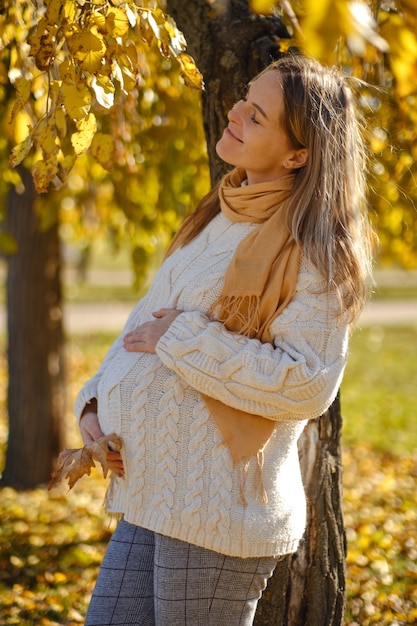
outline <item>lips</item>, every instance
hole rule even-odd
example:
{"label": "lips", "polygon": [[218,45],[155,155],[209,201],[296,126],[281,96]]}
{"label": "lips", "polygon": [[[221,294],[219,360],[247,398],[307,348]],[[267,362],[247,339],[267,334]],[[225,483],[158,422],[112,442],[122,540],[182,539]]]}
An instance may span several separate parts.
{"label": "lips", "polygon": [[226,134],[230,136],[235,140],[241,143],[243,143],[242,140],[241,140],[235,135],[234,134],[231,130],[229,126],[228,125],[225,129]]}

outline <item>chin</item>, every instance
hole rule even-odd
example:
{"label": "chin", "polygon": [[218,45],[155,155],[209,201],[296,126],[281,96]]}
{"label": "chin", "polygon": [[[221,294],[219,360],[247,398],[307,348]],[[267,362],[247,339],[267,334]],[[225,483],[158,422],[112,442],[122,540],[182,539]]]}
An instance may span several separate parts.
{"label": "chin", "polygon": [[222,137],[217,143],[215,147],[215,150],[217,155],[221,160],[230,165],[234,167],[238,166],[237,165],[234,159],[227,154],[227,147],[226,149],[223,145]]}
{"label": "chin", "polygon": [[222,138],[218,140],[218,141],[216,144],[215,149],[217,156],[219,156],[222,160],[223,158],[222,152],[223,154],[222,145]]}

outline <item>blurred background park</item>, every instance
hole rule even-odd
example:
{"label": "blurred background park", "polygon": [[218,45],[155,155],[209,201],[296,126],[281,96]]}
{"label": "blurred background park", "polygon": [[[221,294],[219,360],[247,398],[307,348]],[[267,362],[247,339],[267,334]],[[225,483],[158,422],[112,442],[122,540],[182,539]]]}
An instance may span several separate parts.
{"label": "blurred background park", "polygon": [[[82,2],[44,2],[48,10],[40,27],[33,2],[5,2],[0,17],[0,159],[0,205],[4,222],[0,231],[0,247],[4,255],[0,267],[0,470],[4,471],[0,495],[0,625],[80,625],[113,524],[102,507],[107,482],[98,470],[80,480],[70,493],[64,484],[48,492],[45,486],[59,448],[81,446],[71,407],[79,387],[96,369],[152,275],[181,219],[209,187],[209,179],[219,173],[207,156],[206,138],[217,133],[201,100],[199,77],[190,59],[184,57],[180,37],[157,5],[174,14],[173,3],[140,2],[149,12],[145,20],[134,4],[100,2],[100,15],[90,12],[88,28],[77,22],[78,36],[87,38],[85,48],[105,51],[83,57],[69,44],[68,66],[50,69],[60,55],[51,52],[65,23],[76,22]],[[252,2],[211,2],[224,8],[206,20],[247,18],[252,9],[251,28],[285,28],[274,43],[285,54],[300,23],[310,52],[325,62],[337,62],[356,80],[370,154],[369,182],[371,214],[379,240],[373,294],[352,336],[349,362],[341,390],[342,421],[343,503],[347,542],[347,597],[345,626],[398,626],[417,623],[417,167],[417,1],[362,2]],[[199,0],[191,5],[177,0],[176,11],[188,13],[187,34],[190,50],[205,68],[206,93],[226,67],[210,70],[199,42],[206,41],[209,50],[216,46],[192,12],[207,3]],[[91,30],[92,21],[106,14],[107,34],[120,42],[111,51],[118,64],[118,90],[98,68],[106,66],[104,30]],[[235,96],[230,86],[217,96],[225,109]],[[139,29],[139,44],[129,29]],[[287,6],[296,10],[298,23]],[[74,70],[81,65],[84,78]]]}

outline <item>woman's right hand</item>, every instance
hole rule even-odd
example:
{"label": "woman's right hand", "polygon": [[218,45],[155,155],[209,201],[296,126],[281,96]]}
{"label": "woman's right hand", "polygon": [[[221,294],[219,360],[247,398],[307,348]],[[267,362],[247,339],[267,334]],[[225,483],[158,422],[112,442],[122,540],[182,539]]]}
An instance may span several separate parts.
{"label": "woman's right hand", "polygon": [[84,445],[88,445],[92,443],[104,435],[100,427],[97,413],[92,411],[88,411],[82,415],[79,426]]}
{"label": "woman's right hand", "polygon": [[[84,445],[89,445],[104,435],[100,427],[97,413],[93,411],[90,411],[83,414],[80,420],[79,427]],[[124,470],[122,458],[120,452],[109,450],[107,456],[107,462],[110,470],[114,472],[119,477],[124,477]]]}

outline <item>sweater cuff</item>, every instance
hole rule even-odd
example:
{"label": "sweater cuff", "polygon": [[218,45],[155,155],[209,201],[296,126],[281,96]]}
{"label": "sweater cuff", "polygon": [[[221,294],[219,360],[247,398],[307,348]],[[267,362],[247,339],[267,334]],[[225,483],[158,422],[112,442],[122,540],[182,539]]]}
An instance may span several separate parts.
{"label": "sweater cuff", "polygon": [[87,384],[86,386],[82,388],[77,397],[74,404],[74,413],[76,417],[78,424],[80,421],[82,412],[84,408],[93,398],[97,399],[97,395],[96,388],[95,390],[91,384],[91,386]]}

